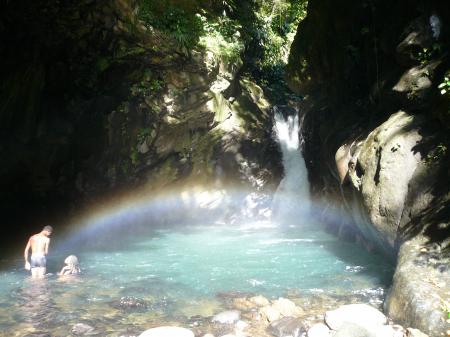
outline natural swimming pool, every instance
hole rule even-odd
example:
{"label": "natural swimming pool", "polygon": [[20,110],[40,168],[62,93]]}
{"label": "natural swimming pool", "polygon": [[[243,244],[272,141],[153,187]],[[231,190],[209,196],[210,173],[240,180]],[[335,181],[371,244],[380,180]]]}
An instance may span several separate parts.
{"label": "natural swimming pool", "polygon": [[[132,239],[123,239],[120,245],[112,241],[107,245],[88,245],[81,251],[54,251],[49,260],[49,273],[61,269],[65,254],[77,253],[84,274],[80,277],[61,280],[55,275],[50,275],[44,280],[31,280],[23,270],[22,259],[13,260],[14,267],[0,271],[0,330],[4,336],[69,336],[74,324],[82,322],[94,326],[101,336],[128,336],[157,325],[173,322],[187,324],[192,316],[208,317],[227,308],[226,298],[238,294],[261,294],[268,298],[287,297],[329,296],[336,298],[357,297],[362,301],[380,303],[384,290],[389,284],[392,274],[392,267],[382,256],[369,253],[356,244],[341,241],[316,226],[285,228],[253,226],[194,226],[155,230],[146,236],[140,235]],[[135,307],[129,307],[120,301],[137,301]]]}

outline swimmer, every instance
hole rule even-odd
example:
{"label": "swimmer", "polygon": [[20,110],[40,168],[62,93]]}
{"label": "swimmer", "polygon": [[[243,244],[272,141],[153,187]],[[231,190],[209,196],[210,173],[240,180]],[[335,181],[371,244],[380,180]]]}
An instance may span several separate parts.
{"label": "swimmer", "polygon": [[[46,270],[46,255],[47,257],[50,241],[49,237],[52,233],[53,229],[51,226],[45,226],[41,232],[30,237],[24,251],[25,267],[26,270],[31,270],[32,277],[39,278],[45,276]],[[31,249],[31,259],[30,257],[31,264],[28,259],[28,258],[30,247]]]}
{"label": "swimmer", "polygon": [[66,275],[77,275],[81,273],[81,270],[80,270],[78,258],[74,255],[70,255],[65,259],[64,263],[66,264],[58,274],[59,275],[61,276]]}

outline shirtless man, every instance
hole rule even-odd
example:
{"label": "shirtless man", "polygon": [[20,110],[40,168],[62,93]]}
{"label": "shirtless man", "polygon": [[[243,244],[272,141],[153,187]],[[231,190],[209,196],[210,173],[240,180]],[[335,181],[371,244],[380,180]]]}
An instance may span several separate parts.
{"label": "shirtless man", "polygon": [[[50,236],[53,230],[51,226],[45,226],[41,232],[37,234],[31,236],[26,246],[24,253],[25,265],[25,269],[31,270],[32,277],[44,277],[46,272],[46,255],[48,254],[48,250],[50,241],[49,235]],[[29,250],[31,247],[31,264],[28,260]]]}

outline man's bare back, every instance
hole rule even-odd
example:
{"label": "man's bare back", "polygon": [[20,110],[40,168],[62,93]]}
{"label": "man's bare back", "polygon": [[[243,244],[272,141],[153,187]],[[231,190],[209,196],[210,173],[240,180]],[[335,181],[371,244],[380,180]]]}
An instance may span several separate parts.
{"label": "man's bare back", "polygon": [[[46,270],[46,255],[48,254],[48,250],[50,241],[49,237],[52,232],[52,226],[45,226],[43,230],[39,233],[31,236],[26,246],[24,253],[25,265],[25,269],[30,270],[31,268],[32,277],[44,277]],[[28,260],[29,251],[31,248],[31,264]]]}

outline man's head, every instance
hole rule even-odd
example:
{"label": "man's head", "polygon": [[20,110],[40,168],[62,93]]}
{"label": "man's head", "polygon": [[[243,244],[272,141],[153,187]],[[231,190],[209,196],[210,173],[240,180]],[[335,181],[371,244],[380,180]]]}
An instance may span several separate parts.
{"label": "man's head", "polygon": [[42,231],[43,234],[47,236],[50,236],[52,234],[53,230],[52,226],[47,225],[47,226],[44,227]]}

